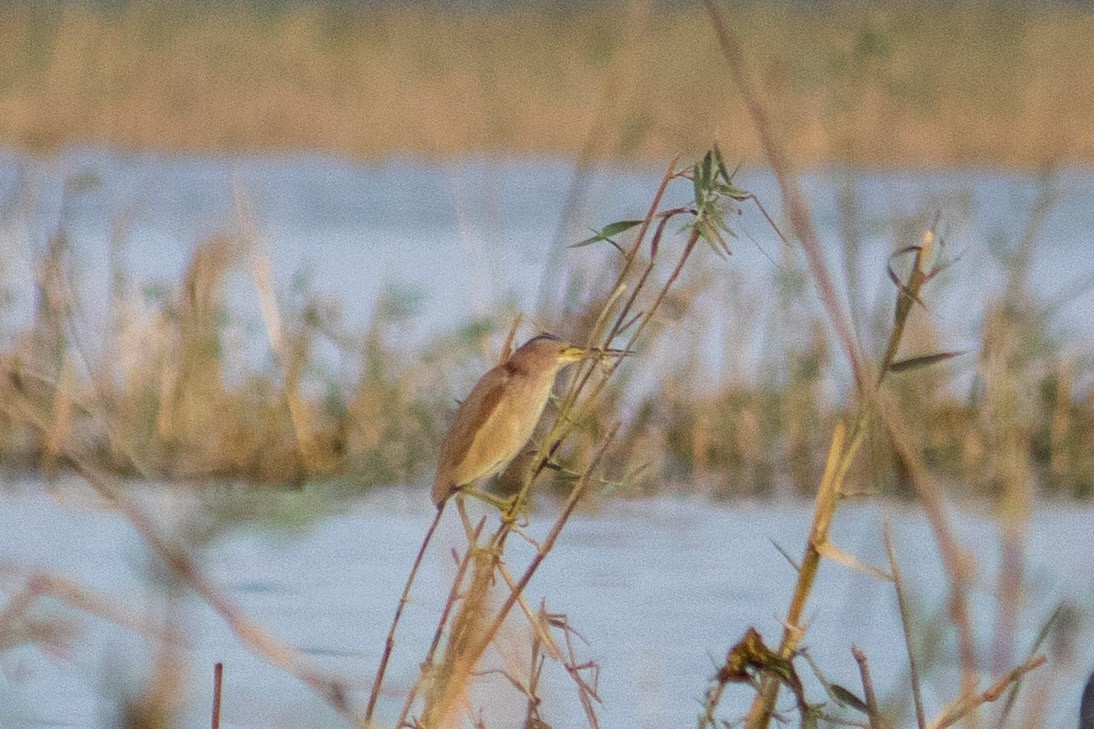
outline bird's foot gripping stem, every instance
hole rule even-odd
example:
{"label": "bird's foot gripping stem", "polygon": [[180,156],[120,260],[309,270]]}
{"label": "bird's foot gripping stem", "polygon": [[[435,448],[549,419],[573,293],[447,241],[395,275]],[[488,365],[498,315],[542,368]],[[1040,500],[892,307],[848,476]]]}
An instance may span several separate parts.
{"label": "bird's foot gripping stem", "polygon": [[503,522],[510,523],[516,523],[522,519],[527,505],[527,498],[522,499],[519,493],[506,497],[501,497],[485,492],[464,487],[461,492],[466,495],[478,499],[498,509]]}

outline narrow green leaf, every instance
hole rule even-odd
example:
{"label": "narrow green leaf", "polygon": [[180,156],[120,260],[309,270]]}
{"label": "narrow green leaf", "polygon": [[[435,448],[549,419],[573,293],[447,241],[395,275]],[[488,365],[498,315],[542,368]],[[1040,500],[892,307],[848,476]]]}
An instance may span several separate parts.
{"label": "narrow green leaf", "polygon": [[709,150],[704,156],[700,166],[700,169],[703,187],[707,189],[711,187],[712,180],[713,164],[712,154]]}
{"label": "narrow green leaf", "polygon": [[730,183],[731,177],[729,173],[722,154],[716,142],[713,147],[713,150],[718,171],[727,185]]}
{"label": "narrow green leaf", "polygon": [[569,245],[568,248],[575,248],[582,247],[607,240],[604,237],[597,235]]}
{"label": "narrow green leaf", "polygon": [[728,183],[726,184],[717,185],[716,189],[721,195],[728,197],[736,201],[741,202],[752,199],[752,195]]}
{"label": "narrow green leaf", "polygon": [[963,351],[951,351],[914,357],[893,362],[888,368],[889,372],[896,373],[903,372],[931,365],[967,353]]}
{"label": "narrow green leaf", "polygon": [[774,547],[792,567],[794,571],[800,573],[801,567],[782,546],[777,543],[773,539],[769,538],[769,541]]}
{"label": "narrow green leaf", "polygon": [[608,224],[597,233],[601,236],[607,238],[613,237],[632,228],[643,224],[644,220],[640,219],[634,219],[630,220],[623,220]]}
{"label": "narrow green leaf", "polygon": [[870,715],[869,707],[851,691],[835,683],[831,683],[826,686],[831,697],[842,706],[850,707],[868,716]]}
{"label": "narrow green leaf", "polygon": [[615,222],[605,226],[598,231],[594,231],[594,235],[567,247],[574,248],[586,246],[597,242],[606,241],[615,245],[615,242],[611,239],[617,235],[643,223],[643,220],[625,220]]}

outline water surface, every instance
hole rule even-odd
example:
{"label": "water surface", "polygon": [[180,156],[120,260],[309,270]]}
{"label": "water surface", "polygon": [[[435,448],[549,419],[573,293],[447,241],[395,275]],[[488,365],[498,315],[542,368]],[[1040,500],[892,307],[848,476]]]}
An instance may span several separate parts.
{"label": "water surface", "polygon": [[[531,603],[565,615],[588,643],[576,642],[577,657],[600,662],[603,726],[691,726],[714,663],[751,625],[776,641],[795,574],[772,543],[800,555],[808,529],[810,505],[775,507],[676,499],[620,503],[574,518],[527,592]],[[355,687],[354,705],[362,705],[404,577],[432,514],[424,489],[380,489],[348,510],[298,530],[234,529],[199,549],[202,570],[265,629]],[[178,626],[188,639],[183,658],[188,680],[185,727],[207,722],[213,662],[226,663],[226,727],[343,726],[339,718],[297,681],[249,654],[212,611],[189,594],[172,613],[163,598],[162,574],[126,521],[72,481],[51,492],[26,484],[0,500],[0,563],[9,584],[14,570],[42,569],[70,577],[135,612]],[[49,600],[35,614],[76,620],[80,630],[55,654],[29,645],[13,648],[1,657],[4,726],[100,726],[115,708],[118,690],[138,687],[153,655],[147,642],[132,632]],[[1029,532],[1027,582],[1016,650],[1026,651],[1043,620],[1058,604],[1067,603],[1080,617],[1071,660],[1053,660],[1027,687],[1037,689],[1050,679],[1058,692],[1051,728],[1073,727],[1083,673],[1094,666],[1091,614],[1094,580],[1094,510],[1045,505],[1035,513]],[[857,670],[848,648],[853,642],[867,651],[882,695],[905,682],[905,653],[892,590],[868,576],[826,562],[808,610],[810,652],[831,679],[858,689]],[[938,654],[926,687],[928,708],[935,712],[957,686],[953,635],[929,636],[927,622],[944,604],[946,585],[927,524],[918,510],[886,503],[842,511],[833,531],[835,543],[871,564],[885,564],[879,526],[891,519],[923,640]],[[447,553],[462,540],[454,520],[443,525],[408,608],[380,714],[392,719],[428,644],[454,569]],[[994,521],[975,510],[951,509],[956,532],[977,558],[978,572],[971,599],[985,663],[993,627],[999,530]],[[148,486],[140,499],[169,535],[208,518],[201,499]],[[579,726],[583,718],[569,681],[556,667],[548,670],[543,715],[554,726]],[[487,679],[476,697],[492,726],[511,726],[523,703],[501,679]],[[312,509],[314,492],[277,495],[280,507]],[[734,690],[726,697],[726,717],[745,711],[748,691]],[[531,556],[528,546],[514,539],[510,562],[515,571]],[[519,615],[506,635],[515,647],[528,641]],[[549,526],[550,508],[534,517],[530,532],[541,536]],[[824,700],[815,682],[809,688],[813,700]]]}

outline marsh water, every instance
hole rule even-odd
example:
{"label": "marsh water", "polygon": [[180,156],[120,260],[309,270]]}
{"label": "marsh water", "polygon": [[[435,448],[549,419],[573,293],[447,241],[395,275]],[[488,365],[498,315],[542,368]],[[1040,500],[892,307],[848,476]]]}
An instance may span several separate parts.
{"label": "marsh water", "polygon": [[[123,272],[126,290],[153,301],[177,287],[196,244],[251,219],[272,263],[279,292],[312,290],[339,303],[347,328],[360,330],[374,314],[382,290],[398,290],[409,315],[398,331],[408,347],[498,310],[534,310],[539,298],[557,295],[562,270],[585,267],[585,256],[613,255],[609,249],[565,248],[604,223],[642,215],[661,175],[659,169],[593,169],[571,205],[575,169],[561,160],[473,161],[445,165],[402,160],[372,165],[316,156],[238,159],[116,154],[78,149],[50,159],[0,156],[4,349],[31,319],[36,265],[53,234],[63,229],[72,245],[72,276],[90,332],[103,324],[114,273]],[[576,644],[577,656],[600,662],[603,726],[690,726],[715,663],[750,624],[775,639],[795,575],[773,543],[799,555],[808,532],[809,506],[664,500],[610,504],[575,519],[530,587],[531,602],[565,614],[587,642]],[[852,184],[859,249],[852,269],[863,312],[893,292],[884,270],[889,252],[910,243],[937,213],[948,251],[961,259],[936,284],[930,311],[948,347],[975,347],[985,304],[999,294],[1025,231],[1039,242],[1030,268],[1029,293],[1047,309],[1044,326],[1064,348],[1085,356],[1094,331],[1094,296],[1084,284],[1093,275],[1094,171],[1069,168],[1052,179],[995,170],[859,172],[839,169],[808,172],[803,180],[825,241],[841,239],[839,191]],[[134,490],[167,531],[197,546],[207,574],[265,628],[353,686],[352,702],[363,701],[398,593],[432,513],[422,485],[379,490],[335,510],[316,488],[270,495],[262,509],[279,517],[207,530],[203,526],[234,492],[209,496],[148,485]],[[211,610],[188,595],[172,609],[162,574],[126,521],[72,481],[53,487],[21,480],[0,497],[0,573],[9,596],[35,568],[70,577],[138,614],[178,626],[184,636],[185,726],[206,726],[214,661],[226,664],[225,727],[343,726],[343,722],[297,681],[249,654]],[[0,653],[0,723],[4,726],[106,726],[113,722],[120,694],[137,691],[155,657],[149,643],[129,629],[47,600],[34,609],[71,625],[72,634],[56,645],[20,644]],[[1014,653],[1025,654],[1048,615],[1062,604],[1073,628],[1033,687],[1050,687],[1049,727],[1073,727],[1081,674],[1094,666],[1094,510],[1049,502],[1036,508],[1028,534],[1027,588]],[[867,650],[883,696],[903,685],[907,664],[892,590],[865,575],[827,563],[808,611],[810,653],[833,681],[858,687],[851,642]],[[913,592],[925,652],[932,655],[926,699],[934,710],[953,692],[956,672],[952,634],[930,632],[947,587],[925,519],[913,506],[888,504],[849,509],[837,521],[835,543],[873,564],[885,563],[879,525],[890,518]],[[719,368],[738,355],[721,348],[735,325],[760,322],[790,264],[786,249],[756,208],[745,205],[729,260],[706,256],[713,276],[705,313],[687,326],[710,333],[709,365]],[[393,718],[438,616],[458,531],[443,532],[414,594],[379,714]],[[972,599],[988,665],[1000,527],[976,506],[951,510],[956,529],[980,564]],[[228,282],[230,356],[242,367],[269,359],[253,285],[243,269]],[[546,682],[544,716],[554,727],[578,726],[583,719],[569,679],[555,671]],[[512,725],[523,706],[497,677],[478,697],[493,727]],[[745,169],[738,181],[778,215],[777,192],[768,172]],[[743,713],[748,693],[731,690],[725,716]],[[827,252],[843,278],[845,247],[832,243]],[[330,351],[328,365],[340,372],[342,353]],[[1051,200],[1041,220],[1038,199]]]}
{"label": "marsh water", "polygon": [[[774,544],[798,555],[808,532],[810,505],[711,504],[696,500],[669,499],[613,504],[575,518],[529,588],[530,603],[564,614],[585,640],[574,642],[577,659],[599,662],[603,726],[692,726],[715,663],[750,625],[775,639],[795,575]],[[238,526],[208,539],[198,551],[202,571],[263,627],[348,683],[355,706],[363,702],[405,574],[433,514],[423,488],[380,489],[343,511],[293,527]],[[25,483],[0,500],[0,526],[5,536],[0,553],[7,590],[24,571],[37,569],[75,578],[87,588],[160,624],[167,620],[184,635],[185,727],[206,724],[211,700],[211,666],[221,660],[225,667],[225,727],[343,727],[342,720],[296,680],[251,655],[207,606],[187,595],[173,609],[165,599],[163,577],[129,524],[73,481],[51,488]],[[119,696],[137,692],[155,652],[132,630],[48,600],[39,615],[75,621],[72,635],[54,651],[26,644],[4,652],[3,726],[108,726]],[[1094,664],[1090,606],[1094,597],[1094,510],[1047,503],[1034,514],[1028,533],[1027,590],[1014,650],[1024,656],[1046,618],[1061,604],[1069,617],[1049,665],[1026,687],[1030,693],[1051,688],[1050,727],[1073,727],[1083,672]],[[830,681],[859,688],[851,643],[867,651],[882,697],[906,685],[906,657],[892,587],[866,575],[829,563],[824,566],[810,605],[807,647]],[[926,703],[936,711],[957,686],[954,635],[931,625],[945,605],[946,582],[926,519],[909,505],[884,504],[846,510],[835,522],[834,542],[869,564],[886,564],[880,526],[889,519],[913,602],[926,672]],[[454,567],[447,553],[464,539],[454,519],[444,524],[415,589],[379,713],[389,719],[396,715],[436,623]],[[995,602],[1000,527],[988,514],[966,508],[949,510],[959,539],[977,555],[977,577],[971,599],[987,666]],[[149,486],[138,498],[168,535],[200,533],[218,499]],[[552,726],[580,726],[583,718],[569,678],[555,667],[546,669],[543,715]],[[476,698],[491,726],[515,726],[525,705],[503,678],[486,678]],[[512,620],[510,666],[525,669],[527,639],[520,619]],[[314,508],[314,494],[289,492],[271,496],[285,513]],[[744,712],[748,693],[738,688],[726,699],[726,717]],[[552,515],[549,507],[534,517],[529,531],[542,536]],[[531,556],[523,545],[512,556],[514,568]],[[825,701],[822,688],[810,681],[811,698]]]}

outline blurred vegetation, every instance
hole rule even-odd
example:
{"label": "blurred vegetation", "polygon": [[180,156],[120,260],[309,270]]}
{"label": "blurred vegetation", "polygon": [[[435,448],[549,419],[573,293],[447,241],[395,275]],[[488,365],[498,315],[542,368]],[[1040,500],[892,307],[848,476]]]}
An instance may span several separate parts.
{"label": "blurred vegetation", "polygon": [[[285,485],[337,480],[348,495],[370,486],[428,479],[438,443],[458,399],[495,360],[511,319],[505,310],[408,348],[405,331],[416,306],[412,295],[393,287],[381,296],[364,331],[350,328],[341,319],[341,302],[315,294],[304,277],[288,292],[274,290],[267,255],[245,229],[215,236],[196,248],[180,283],[156,288],[142,287],[119,270],[112,277],[108,330],[95,330],[80,311],[72,284],[79,276],[62,229],[37,261],[35,316],[4,339],[15,344],[0,355],[0,457],[8,474],[65,470],[67,453],[76,453],[117,474],[136,478]],[[628,496],[682,489],[724,497],[773,498],[813,494],[823,466],[829,433],[856,405],[840,393],[840,367],[802,263],[787,253],[769,282],[759,282],[707,252],[672,289],[644,333],[640,356],[625,363],[594,409],[584,415],[559,455],[558,486],[567,486],[566,463],[581,463],[617,416],[623,419],[614,447],[604,456],[609,491]],[[890,374],[886,386],[904,417],[919,457],[955,494],[997,498],[1003,510],[1026,509],[1034,492],[1089,499],[1094,493],[1094,398],[1088,387],[1093,364],[1048,334],[1054,309],[1025,280],[1052,197],[1047,191],[1031,210],[1028,231],[996,245],[1011,277],[997,300],[987,302],[981,340],[968,346],[967,325],[930,314],[931,299],[971,275],[959,261],[946,269],[946,280],[928,282],[906,326],[898,360],[943,350],[958,337],[970,350],[954,360]],[[566,292],[534,313],[536,323],[579,341],[595,328],[597,294],[622,265],[608,240],[573,250],[557,290]],[[881,431],[871,434],[851,469],[845,491],[910,494],[905,464]],[[227,281],[245,282],[248,271],[259,297],[272,362],[225,363],[242,316],[227,305]],[[879,358],[894,314],[888,304],[875,311],[856,311],[865,348]],[[723,350],[736,364],[717,372],[706,357],[718,307],[734,312]],[[926,219],[894,226],[894,249],[913,244]],[[738,353],[740,340],[766,332],[756,356]],[[529,460],[518,458],[501,484],[519,482]],[[332,346],[347,366],[335,374],[322,362]],[[976,373],[972,390],[952,384],[954,370]],[[940,243],[930,265],[945,267],[953,255]],[[895,256],[890,263],[898,280],[907,275],[906,256]],[[742,299],[758,295],[775,303],[762,310]],[[843,231],[862,227],[854,221],[841,221]],[[855,206],[844,206],[840,216],[858,215]],[[610,236],[624,244],[633,230]]]}
{"label": "blurred vegetation", "polygon": [[[618,159],[664,159],[681,150],[699,153],[716,139],[732,159],[762,161],[761,149],[733,92],[706,17],[697,5],[655,2],[418,4],[134,2],[117,3],[1,3],[0,8],[0,145],[44,152],[75,143],[134,149],[234,150],[330,150],[366,158],[405,153],[438,157],[483,153],[555,154]],[[728,10],[789,152],[800,164],[839,160],[872,165],[939,165],[983,162],[1033,167],[1048,159],[1094,162],[1094,77],[1086,71],[1094,36],[1094,10],[1072,4],[914,2],[740,2]]]}

